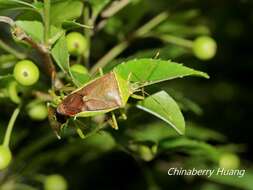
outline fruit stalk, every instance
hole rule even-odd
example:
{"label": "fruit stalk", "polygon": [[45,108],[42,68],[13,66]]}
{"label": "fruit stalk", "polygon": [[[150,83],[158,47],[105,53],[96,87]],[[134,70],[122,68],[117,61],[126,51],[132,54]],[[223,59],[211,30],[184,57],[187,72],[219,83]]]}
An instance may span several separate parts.
{"label": "fruit stalk", "polygon": [[7,127],[7,131],[6,131],[3,143],[3,146],[8,147],[9,147],[10,138],[14,124],[16,120],[18,115],[19,115],[20,110],[20,106],[18,106],[14,111],[9,122]]}

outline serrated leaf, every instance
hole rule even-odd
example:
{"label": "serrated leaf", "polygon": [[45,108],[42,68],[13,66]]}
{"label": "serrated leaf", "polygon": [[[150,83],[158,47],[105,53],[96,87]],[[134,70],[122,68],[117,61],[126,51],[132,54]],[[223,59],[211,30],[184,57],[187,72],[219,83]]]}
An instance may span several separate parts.
{"label": "serrated leaf", "polygon": [[61,69],[63,72],[68,73],[69,69],[69,55],[66,42],[65,36],[63,35],[56,43],[51,51],[53,57],[57,64]]}
{"label": "serrated leaf", "polygon": [[185,123],[184,118],[177,104],[165,91],[161,91],[148,97],[142,101],[141,101],[137,104],[137,108],[138,108],[147,112],[159,118],[167,123],[175,129],[181,135],[185,133]]}
{"label": "serrated leaf", "polygon": [[[167,61],[154,59],[137,59],[135,60],[131,60],[124,63],[120,64],[114,68],[115,73],[116,72],[125,79],[128,80],[128,78],[131,82],[138,82],[138,84],[137,88],[169,80],[177,78],[181,78],[187,76],[192,76],[190,75],[197,76],[206,78],[210,78],[209,77],[206,73],[192,69],[181,64],[176,63],[171,61]],[[130,80],[129,78],[131,75]]]}

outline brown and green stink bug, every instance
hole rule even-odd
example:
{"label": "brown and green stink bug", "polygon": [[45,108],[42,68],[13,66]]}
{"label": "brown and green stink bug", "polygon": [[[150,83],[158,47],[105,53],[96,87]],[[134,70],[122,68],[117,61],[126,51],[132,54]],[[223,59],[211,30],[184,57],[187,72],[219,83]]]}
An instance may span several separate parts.
{"label": "brown and green stink bug", "polygon": [[[58,105],[57,110],[58,113],[66,116],[75,117],[89,117],[112,112],[111,125],[115,128],[117,128],[117,123],[113,111],[117,109],[125,107],[130,96],[134,98],[142,99],[144,98],[133,93],[143,90],[145,86],[176,78],[181,78],[185,76],[194,75],[200,76],[208,78],[208,75],[202,72],[191,69],[180,64],[174,63],[170,61],[166,61],[151,59],[140,59],[138,60],[134,60],[123,63],[117,66],[110,72],[98,78],[91,81],[73,92],[69,95]],[[163,108],[164,105],[156,101],[160,105],[162,110],[166,110],[168,108]]]}
{"label": "brown and green stink bug", "polygon": [[100,114],[107,113],[116,109],[123,108],[126,104],[131,94],[134,94],[128,81],[124,79],[114,71],[113,72],[108,73],[86,84],[82,87],[76,90],[69,95],[63,100],[61,104],[59,104],[57,108],[57,112],[63,115],[69,116],[80,117],[87,117],[94,116]]}

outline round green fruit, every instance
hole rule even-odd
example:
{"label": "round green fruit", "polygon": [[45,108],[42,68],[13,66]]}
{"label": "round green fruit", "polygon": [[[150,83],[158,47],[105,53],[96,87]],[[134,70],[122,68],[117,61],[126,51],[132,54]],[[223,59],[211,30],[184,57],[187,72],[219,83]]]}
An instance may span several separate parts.
{"label": "round green fruit", "polygon": [[2,145],[0,145],[0,170],[2,170],[8,167],[11,161],[12,157],[12,156],[11,152],[9,148]]}
{"label": "round green fruit", "polygon": [[71,71],[82,74],[87,74],[88,72],[88,71],[85,66],[84,66],[80,64],[76,64],[72,65],[70,69],[71,69]]}
{"label": "round green fruit", "polygon": [[66,37],[67,46],[68,50],[71,55],[78,55],[85,54],[83,53],[87,50],[88,44],[87,39],[81,34],[77,32],[73,32],[69,33]]}
{"label": "round green fruit", "polygon": [[18,83],[19,82],[22,85],[26,86],[30,86],[34,84],[38,81],[39,77],[39,70],[37,66],[31,61],[27,60],[24,60],[19,62],[15,65],[13,73],[14,77]]}
{"label": "round green fruit", "polygon": [[52,175],[47,176],[44,182],[44,190],[67,190],[67,183],[65,179],[65,178],[60,175],[56,174]]}
{"label": "round green fruit", "polygon": [[46,119],[48,115],[47,107],[43,104],[41,103],[36,104],[31,106],[29,106],[28,110],[28,114],[30,118],[34,120],[41,121]]}
{"label": "round green fruit", "polygon": [[216,53],[217,48],[217,44],[216,44],[215,40],[210,37],[206,36],[201,36],[194,40],[193,45],[193,52],[196,57],[202,60],[208,60],[214,57]]}
{"label": "round green fruit", "polygon": [[238,156],[232,153],[225,153],[221,155],[219,162],[219,166],[220,168],[229,169],[237,169],[240,165],[240,160]]}

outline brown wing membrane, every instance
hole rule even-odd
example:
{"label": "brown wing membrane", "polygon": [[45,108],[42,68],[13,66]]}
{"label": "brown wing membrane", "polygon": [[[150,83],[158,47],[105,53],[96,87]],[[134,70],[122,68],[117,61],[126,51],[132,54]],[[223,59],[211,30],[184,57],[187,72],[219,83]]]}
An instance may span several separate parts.
{"label": "brown wing membrane", "polygon": [[93,111],[109,109],[113,108],[117,108],[121,106],[121,100],[118,85],[114,75],[115,74],[111,72],[95,80],[78,91],[67,96],[58,107],[57,109],[58,113],[65,115],[72,116],[84,111]]}

